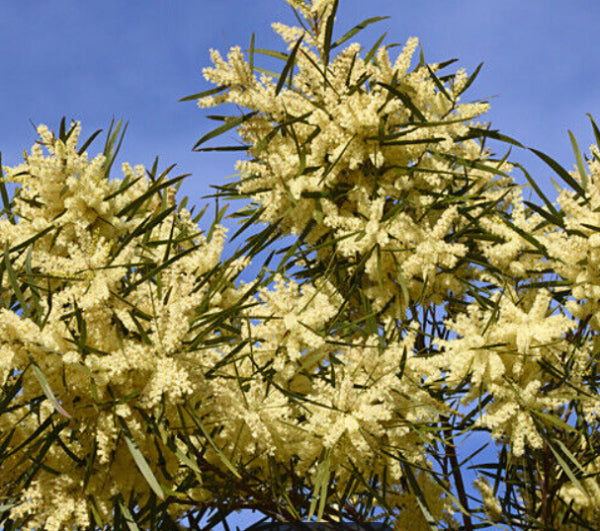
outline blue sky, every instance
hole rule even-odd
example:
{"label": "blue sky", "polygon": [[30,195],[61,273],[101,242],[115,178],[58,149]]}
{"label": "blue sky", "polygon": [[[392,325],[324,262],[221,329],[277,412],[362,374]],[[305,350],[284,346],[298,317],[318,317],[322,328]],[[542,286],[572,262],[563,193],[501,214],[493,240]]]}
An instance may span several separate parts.
{"label": "blue sky", "polygon": [[[201,76],[201,68],[208,65],[208,50],[212,47],[225,51],[229,45],[247,46],[252,32],[257,34],[257,48],[279,48],[279,41],[270,28],[270,21],[292,21],[291,13],[282,0],[127,0],[66,0],[14,2],[0,1],[0,117],[0,148],[5,166],[21,163],[23,149],[29,149],[36,137],[29,120],[56,128],[62,115],[82,121],[84,138],[100,127],[106,129],[113,116],[130,122],[120,159],[149,166],[158,154],[163,168],[176,162],[180,173],[193,173],[181,188],[192,204],[202,204],[200,197],[209,192],[209,184],[223,183],[224,177],[234,172],[235,154],[191,153],[191,147],[200,136],[214,126],[193,103],[179,103],[177,99],[209,87]],[[570,170],[574,162],[566,129],[572,129],[585,151],[593,138],[585,112],[593,114],[600,123],[600,31],[600,3],[596,0],[499,0],[420,0],[342,0],[338,20],[338,35],[367,17],[390,14],[391,18],[364,33],[360,41],[370,45],[385,30],[389,41],[404,43],[409,36],[419,36],[429,63],[459,57],[456,67],[463,66],[471,73],[480,62],[485,63],[479,77],[465,97],[489,99],[493,107],[488,116],[493,127],[549,154]],[[550,172],[530,156],[518,154],[551,197],[555,196],[549,181]]]}

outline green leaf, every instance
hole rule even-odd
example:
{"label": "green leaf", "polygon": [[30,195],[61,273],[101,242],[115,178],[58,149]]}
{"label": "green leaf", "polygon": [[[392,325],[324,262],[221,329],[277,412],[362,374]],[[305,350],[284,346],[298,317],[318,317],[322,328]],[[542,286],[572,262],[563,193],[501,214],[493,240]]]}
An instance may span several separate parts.
{"label": "green leaf", "polygon": [[381,86],[387,90],[394,95],[401,99],[405,106],[411,110],[412,114],[418,118],[422,122],[427,122],[425,117],[412,101],[410,97],[402,92],[396,88],[392,86],[381,82],[376,83]]}
{"label": "green leaf", "polygon": [[78,152],[78,155],[82,155],[95,139],[95,138],[104,130],[100,129],[96,131],[84,142],[84,144],[79,148]]}
{"label": "green leaf", "polygon": [[66,132],[66,118],[63,116],[61,119],[59,127],[59,139],[64,142],[66,139],[65,140]]}
{"label": "green leaf", "polygon": [[509,177],[508,174],[490,165],[481,163],[475,160],[468,159],[454,155],[452,155],[445,153],[439,153],[431,151],[430,153],[434,158],[438,158],[444,160],[452,161],[457,163],[463,166],[477,169],[495,175],[500,175],[505,177]]}
{"label": "green leaf", "polygon": [[[311,521],[316,509],[317,511],[317,519],[321,520],[326,500],[330,474],[329,465],[330,467],[330,452],[328,451],[324,460],[320,462],[317,468],[317,473],[308,515],[306,520]],[[319,506],[317,510],[317,499],[319,502]]]}
{"label": "green leaf", "polygon": [[[130,203],[122,208],[116,215],[118,218],[127,214],[132,217],[147,199],[153,196],[160,190],[168,187],[186,178],[190,174],[185,174],[166,181],[160,182],[160,178],[145,192],[136,198]],[[173,167],[172,165],[169,170]]]}
{"label": "green leaf", "polygon": [[287,61],[289,57],[288,55],[282,52],[266,49],[256,49],[254,50],[255,54],[265,55],[266,56],[275,58],[280,60]]}
{"label": "green leaf", "polygon": [[463,88],[461,90],[459,94],[459,95],[465,92],[475,80],[483,66],[483,62],[477,66],[475,70],[469,77]]}
{"label": "green leaf", "polygon": [[331,48],[333,44],[331,44],[336,13],[339,5],[339,0],[334,0],[331,11],[326,21],[325,32],[323,46],[324,58],[323,58],[325,67],[329,66]]}
{"label": "green leaf", "polygon": [[223,146],[215,147],[201,148],[195,150],[198,152],[227,152],[242,151],[246,151],[252,146],[248,145],[242,145],[240,146]]}
{"label": "green leaf", "polygon": [[432,137],[430,138],[416,139],[408,140],[384,141],[380,144],[386,146],[403,145],[415,145],[422,144],[437,143],[445,139],[442,137]]}
{"label": "green leaf", "polygon": [[560,227],[563,227],[562,218],[560,215],[553,215],[537,205],[528,201],[523,201],[524,204],[553,224]]}
{"label": "green leaf", "polygon": [[[550,439],[543,433],[541,433],[542,436],[558,462],[562,470],[573,484],[577,488],[586,496],[588,496],[588,493],[584,487],[578,479],[575,474],[571,468]],[[582,467],[577,462],[578,468]]]}
{"label": "green leaf", "polygon": [[427,63],[426,67],[431,77],[439,91],[443,94],[446,99],[454,104],[454,100],[451,98],[443,84],[435,74],[429,65]]}
{"label": "green leaf", "polygon": [[[266,135],[258,142],[252,147],[252,153],[256,155],[260,154],[267,146],[274,137],[289,126],[294,124],[298,122],[306,123],[305,120],[307,118],[313,113],[310,111],[297,117],[290,116],[290,117],[275,127]],[[307,139],[307,145],[309,142]]]}
{"label": "green leaf", "polygon": [[600,149],[600,130],[598,127],[591,114],[587,113],[587,115],[590,119],[594,134],[596,140],[596,144]]}
{"label": "green leaf", "polygon": [[24,314],[26,318],[31,318],[31,313],[28,305],[25,299],[16,277],[9,258],[9,253],[8,244],[7,244],[4,255],[4,264],[7,272],[8,278],[14,293],[20,305],[20,307]]}
{"label": "green leaf", "polygon": [[4,208],[10,221],[13,225],[17,223],[15,219],[14,213],[12,211],[12,205],[7,192],[3,169],[2,164],[2,154],[0,151],[0,192]]}
{"label": "green leaf", "polygon": [[355,139],[358,136],[355,133],[346,144],[343,149],[337,157],[335,161],[334,161],[327,167],[320,180],[319,185],[323,183],[323,182],[337,164],[341,159],[350,145]]}
{"label": "green leaf", "polygon": [[482,137],[497,140],[511,144],[521,148],[525,148],[525,146],[521,143],[515,139],[506,135],[500,133],[496,130],[492,130],[483,128],[473,127],[469,127],[469,132],[473,134],[472,138]]}
{"label": "green leaf", "polygon": [[229,204],[225,204],[220,210],[218,210],[208,232],[206,236],[206,242],[210,242],[214,233],[214,232],[218,225],[220,223],[229,207]]}
{"label": "green leaf", "polygon": [[140,531],[132,515],[127,506],[123,501],[123,500],[119,498],[118,503],[120,509],[127,525],[130,531]]}
{"label": "green leaf", "polygon": [[527,148],[531,151],[537,155],[541,159],[550,167],[554,170],[556,174],[564,180],[577,193],[575,194],[585,198],[585,191],[573,177],[557,162],[549,156],[542,152],[536,149],[532,148]]}
{"label": "green leaf", "polygon": [[252,33],[250,42],[249,55],[249,63],[250,71],[253,72],[254,68],[255,43],[255,33]]}
{"label": "green leaf", "polygon": [[204,91],[184,97],[178,100],[180,102],[195,100],[216,94],[224,91],[228,89],[228,86],[220,86],[215,88]]}
{"label": "green leaf", "polygon": [[18,505],[17,503],[12,503],[14,504],[6,504],[0,505],[0,513],[8,512],[10,510]]}
{"label": "green leaf", "polygon": [[32,363],[31,367],[44,393],[57,412],[69,419],[73,417],[64,409],[58,401],[53,392],[45,376],[37,364],[31,359]]}
{"label": "green leaf", "polygon": [[201,137],[192,148],[194,151],[202,144],[228,131],[237,127],[243,123],[250,119],[258,113],[255,111],[250,113],[249,113],[233,119],[218,127]]}
{"label": "green leaf", "polygon": [[556,209],[552,203],[542,191],[535,181],[527,171],[521,164],[517,163],[512,163],[516,166],[521,170],[532,187],[543,201],[550,211],[553,216],[560,216],[559,212]]}
{"label": "green leaf", "polygon": [[231,462],[225,455],[222,451],[216,444],[204,426],[193,411],[185,405],[185,410],[189,413],[193,421],[196,425],[201,431],[208,442],[225,466],[232,472],[237,479],[242,479],[242,477]]}
{"label": "green leaf", "polygon": [[153,228],[161,223],[172,213],[176,210],[177,206],[175,205],[155,215],[151,214],[146,218],[131,232],[121,241],[119,245],[113,253],[107,265],[111,265],[125,247],[135,238],[145,233],[150,232]]}
{"label": "green leaf", "polygon": [[331,49],[334,49],[342,44],[346,42],[365,28],[370,25],[377,22],[391,18],[388,16],[379,16],[367,19],[360,23],[355,26],[338,39],[331,45]]}
{"label": "green leaf", "polygon": [[115,159],[119,152],[129,123],[126,123],[119,139],[119,134],[123,120],[118,120],[116,125],[113,130],[114,119],[110,125],[103,153],[106,158],[103,165],[105,176],[108,178],[111,169]]}
{"label": "green leaf", "polygon": [[423,492],[419,485],[417,480],[413,473],[411,466],[407,462],[402,462],[402,468],[410,486],[410,490],[415,496],[418,505],[425,519],[433,531],[438,531],[438,527],[436,521],[428,507],[427,501]]}
{"label": "green leaf", "polygon": [[299,38],[291,52],[283,69],[279,77],[275,92],[275,95],[278,95],[282,89],[282,88],[289,73],[291,75],[295,62],[297,53],[300,46],[303,40],[304,36]]}
{"label": "green leaf", "polygon": [[123,434],[128,448],[138,468],[146,480],[151,489],[152,489],[161,500],[165,500],[165,495],[159,483],[132,436],[125,422],[122,418],[119,418],[123,428]]}
{"label": "green leaf", "polygon": [[364,61],[366,63],[370,62],[373,58],[374,57],[376,52],[381,44],[385,38],[387,34],[387,32],[386,32],[377,40],[373,46],[366,55]]}
{"label": "green leaf", "polygon": [[577,167],[579,175],[581,179],[582,186],[584,190],[587,190],[588,181],[588,177],[583,158],[575,137],[570,129],[568,132],[574,153],[576,160]]}

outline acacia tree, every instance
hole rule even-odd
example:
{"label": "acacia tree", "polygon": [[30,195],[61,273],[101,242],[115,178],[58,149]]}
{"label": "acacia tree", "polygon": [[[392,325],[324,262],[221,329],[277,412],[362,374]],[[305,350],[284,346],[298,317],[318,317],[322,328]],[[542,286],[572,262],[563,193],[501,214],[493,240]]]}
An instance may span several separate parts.
{"label": "acacia tree", "polygon": [[[577,170],[569,173],[542,152],[534,150],[566,184],[553,204],[523,167],[493,154],[485,145],[490,138],[524,149],[520,143],[475,121],[488,109],[486,102],[464,103],[461,98],[478,73],[442,73],[452,62],[428,64],[423,56],[410,68],[419,42],[411,38],[394,60],[382,38],[369,50],[349,41],[363,28],[382,17],[370,18],[336,39],[337,0],[288,0],[300,26],[273,25],[286,44],[284,52],[256,48],[254,36],[245,55],[237,46],[224,58],[215,50],[203,76],[217,87],[186,98],[207,107],[235,104],[243,113],[215,118],[224,122],[197,142],[194,150],[242,150],[237,181],[215,187],[220,201],[246,200],[235,214],[247,239],[229,260],[220,258],[225,239],[222,208],[205,234],[175,192],[183,177],[168,178],[171,169],[123,166],[124,179],[109,178],[120,143],[118,126],[110,131],[102,154],[89,161],[87,151],[97,132],[79,148],[80,124],[62,125],[57,135],[40,126],[40,139],[20,166],[7,169],[3,181],[17,184],[12,196],[3,188],[1,289],[0,420],[1,517],[5,529],[156,529],[212,527],[240,509],[256,509],[272,521],[379,521],[401,529],[597,529],[599,524],[597,355],[600,225],[600,153],[595,146],[585,161],[573,138]],[[539,197],[539,204],[528,202],[511,175],[520,168]],[[237,128],[242,145],[205,147],[205,143]],[[252,262],[263,266],[254,283],[242,283],[238,276]],[[278,74],[255,64],[261,54],[283,62]],[[460,449],[470,439],[482,447],[469,456]]]}

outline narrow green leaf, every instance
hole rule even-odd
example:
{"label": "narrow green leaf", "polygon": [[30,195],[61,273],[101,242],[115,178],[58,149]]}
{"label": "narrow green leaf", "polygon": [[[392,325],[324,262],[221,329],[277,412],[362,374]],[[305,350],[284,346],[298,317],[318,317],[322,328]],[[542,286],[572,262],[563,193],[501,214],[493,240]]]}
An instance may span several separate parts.
{"label": "narrow green leaf", "polygon": [[[252,154],[257,155],[263,151],[274,137],[281,133],[281,131],[285,129],[289,126],[295,123],[300,122],[306,123],[305,120],[307,118],[313,113],[310,111],[298,117],[291,117],[280,123],[275,127],[257,143],[252,147]],[[307,145],[309,142],[307,139]]]}
{"label": "narrow green leaf", "polygon": [[146,480],[151,489],[155,492],[159,499],[164,500],[165,496],[163,491],[159,483],[151,469],[148,463],[139,449],[128,428],[123,419],[119,418],[123,427],[123,433],[128,448],[138,468]]}
{"label": "narrow green leaf", "polygon": [[562,218],[560,215],[553,215],[537,205],[528,201],[523,201],[524,204],[553,224],[560,227],[563,227]]}
{"label": "narrow green leaf", "polygon": [[118,256],[123,249],[135,238],[147,232],[149,232],[167,218],[178,207],[174,205],[156,215],[151,214],[146,218],[131,232],[123,239],[113,253],[107,265],[110,266]]}
{"label": "narrow green leaf", "polygon": [[93,496],[90,495],[88,498],[89,502],[89,506],[91,510],[92,514],[93,517],[96,523],[100,528],[100,529],[104,529],[104,523],[102,519],[95,500]]}
{"label": "narrow green leaf", "polygon": [[288,55],[282,52],[266,49],[255,49],[254,51],[256,55],[257,54],[275,58],[283,61],[287,61],[289,57]]}
{"label": "narrow green leaf", "polygon": [[323,475],[322,484],[320,492],[319,506],[317,514],[317,520],[321,522],[324,511],[327,499],[328,489],[330,474],[329,466],[330,462],[329,455],[325,462],[325,470]]}
{"label": "narrow green leaf", "polygon": [[34,312],[36,316],[35,321],[40,327],[40,322],[43,311],[42,310],[40,302],[40,297],[37,286],[32,282],[35,276],[32,270],[32,255],[33,247],[29,247],[26,257],[25,264],[25,268],[27,276],[27,280],[24,284],[28,286],[31,293],[34,308]]}
{"label": "narrow green leaf", "polygon": [[206,241],[210,243],[215,230],[218,225],[222,220],[227,210],[228,210],[229,204],[225,204],[220,210],[218,210],[208,232],[206,236]]}
{"label": "narrow green leaf", "polygon": [[57,412],[69,419],[73,417],[64,409],[58,401],[53,392],[45,376],[37,364],[32,360],[32,369],[44,393]]}
{"label": "narrow green leaf", "polygon": [[[442,62],[438,64],[439,70],[441,70],[450,65],[458,61],[458,59],[457,58],[453,58]],[[451,76],[454,77],[454,75]]]}
{"label": "narrow green leaf", "polygon": [[465,92],[475,80],[483,66],[483,62],[476,67],[475,71],[471,74],[467,80],[467,81],[462,89],[459,94],[461,94]]}
{"label": "narrow green leaf", "polygon": [[426,65],[426,63],[424,55],[424,48],[422,43],[420,43],[419,56],[419,62],[417,66],[417,69],[419,69]]}
{"label": "narrow green leaf", "polygon": [[206,115],[205,118],[210,120],[222,122],[226,122],[229,117],[228,115]]}
{"label": "narrow green leaf", "polygon": [[276,87],[275,94],[278,95],[281,91],[287,77],[293,70],[295,63],[297,53],[300,46],[303,40],[304,36],[301,36],[298,40],[293,48],[281,73]]}
{"label": "narrow green leaf", "polygon": [[494,175],[500,175],[508,178],[508,174],[491,165],[481,163],[475,160],[468,159],[454,155],[452,155],[445,153],[439,153],[432,151],[429,153],[435,158],[443,159],[444,160],[453,161],[463,166],[478,169],[490,173]]}
{"label": "narrow green leaf", "polygon": [[159,181],[155,182],[148,190],[136,198],[130,203],[122,208],[116,215],[117,217],[123,216],[126,214],[133,216],[137,210],[143,203],[162,189],[166,188],[186,178],[190,174],[184,174],[169,180],[161,182]]}
{"label": "narrow green leaf", "polygon": [[377,40],[373,46],[366,55],[364,61],[366,63],[370,62],[373,58],[379,47],[387,35],[387,31]]}
{"label": "narrow green leaf", "polygon": [[250,71],[253,72],[254,70],[254,66],[255,44],[255,33],[252,33],[250,42],[249,55],[249,63]]}
{"label": "narrow green leaf", "polygon": [[6,186],[2,164],[2,154],[0,151],[0,192],[4,208],[4,210],[7,214],[8,218],[13,225],[17,223],[15,219],[14,213],[12,211],[12,207],[11,202],[9,198]]}
{"label": "narrow green leaf", "polygon": [[532,187],[543,201],[550,211],[553,216],[559,216],[559,213],[556,209],[552,203],[542,191],[533,178],[522,165],[518,163],[513,164],[521,170]]}
{"label": "narrow green leaf", "polygon": [[527,148],[531,151],[537,155],[541,159],[550,167],[554,170],[556,174],[564,180],[577,194],[583,198],[585,198],[585,191],[573,177],[557,162],[549,156],[542,152],[536,149],[532,148]]}
{"label": "narrow green leaf", "polygon": [[6,512],[7,512],[18,505],[17,503],[12,503],[14,504],[6,504],[0,505],[0,514]]}
{"label": "narrow green leaf", "polygon": [[367,19],[360,23],[355,26],[338,39],[331,45],[331,49],[334,49],[342,44],[346,42],[365,28],[370,25],[377,22],[391,18],[388,16],[379,16]]}
{"label": "narrow green leaf", "polygon": [[426,66],[429,73],[436,86],[438,89],[444,96],[447,100],[453,103],[453,99],[451,98],[443,84],[435,74],[429,65],[427,64]]}
{"label": "narrow green leaf", "polygon": [[95,139],[95,138],[104,130],[100,129],[96,131],[84,142],[84,144],[79,148],[78,152],[78,155],[82,155]]}
{"label": "narrow green leaf", "polygon": [[319,501],[319,505],[317,513],[317,518],[321,520],[324,508],[324,504],[327,496],[327,491],[329,480],[329,466],[330,456],[328,452],[324,460],[319,463],[312,496],[307,519],[309,521],[311,520],[317,509],[317,501]]}
{"label": "narrow green leaf", "polygon": [[581,179],[582,186],[584,190],[587,190],[588,181],[588,177],[583,157],[574,135],[570,129],[568,132],[574,153],[576,160],[577,167],[579,175]]}
{"label": "narrow green leaf", "polygon": [[123,500],[119,498],[118,503],[120,509],[127,525],[130,531],[140,531],[132,515],[127,506],[123,501]]}
{"label": "narrow green leaf", "polygon": [[329,64],[330,59],[330,55],[332,43],[333,28],[335,20],[336,13],[339,5],[339,0],[334,0],[331,11],[326,21],[325,32],[323,44],[324,60],[324,64],[326,68]]}
{"label": "narrow green leaf", "polygon": [[500,133],[496,130],[492,130],[483,128],[473,127],[469,127],[469,131],[473,134],[473,138],[481,137],[494,139],[514,145],[521,148],[525,148],[525,146],[521,143],[515,139],[506,135]]}
{"label": "narrow green leaf", "polygon": [[442,137],[430,137],[432,138],[416,139],[408,140],[386,141],[381,142],[381,145],[389,146],[400,145],[415,145],[422,144],[437,143],[445,139]]}
{"label": "narrow green leaf", "polygon": [[4,263],[7,273],[10,284],[24,314],[27,318],[31,318],[31,313],[28,305],[25,299],[16,277],[9,258],[9,253],[8,244],[7,244],[4,255]]}
{"label": "narrow green leaf", "polygon": [[196,425],[202,432],[204,436],[210,445],[226,467],[233,473],[236,478],[243,479],[239,473],[231,462],[225,455],[222,451],[216,444],[204,426],[201,422],[197,417],[196,414],[187,407],[184,408],[187,410],[190,415],[193,421]]}
{"label": "narrow green leaf", "polygon": [[247,145],[243,145],[239,146],[221,146],[217,147],[199,148],[194,151],[201,152],[227,152],[242,151],[246,151],[253,146]]}
{"label": "narrow green leaf", "polygon": [[428,507],[426,499],[422,490],[419,485],[417,480],[412,471],[411,467],[408,463],[402,462],[402,468],[410,486],[411,492],[415,495],[417,503],[425,519],[433,531],[438,531],[438,527],[436,521]]}
{"label": "narrow green leaf", "polygon": [[594,134],[596,140],[596,144],[600,149],[600,130],[598,127],[591,114],[587,113],[587,115],[590,119]]}
{"label": "narrow green leaf", "polygon": [[250,113],[249,113],[233,119],[218,127],[206,134],[201,137],[192,148],[194,151],[202,144],[228,131],[237,127],[243,123],[250,119],[258,113],[255,111]]}
{"label": "narrow green leaf", "polygon": [[118,120],[116,125],[113,130],[114,119],[110,125],[103,153],[106,158],[103,165],[104,172],[107,178],[109,174],[115,159],[119,152],[128,126],[128,122],[125,125],[119,139],[119,134],[122,124],[122,120]]}
{"label": "narrow green leaf", "polygon": [[558,450],[550,440],[542,432],[542,436],[558,462],[561,468],[565,473],[569,479],[573,484],[577,488],[586,496],[588,496],[588,493],[584,487],[578,479],[573,471]]}
{"label": "narrow green leaf", "polygon": [[121,183],[118,189],[114,192],[103,197],[103,201],[107,201],[121,194],[137,183],[143,177],[138,177],[132,181],[130,181],[128,175]]}
{"label": "narrow green leaf", "polygon": [[61,119],[59,127],[59,139],[64,142],[65,141],[66,131],[66,118],[63,116]]}
{"label": "narrow green leaf", "polygon": [[216,94],[224,91],[228,89],[228,86],[220,86],[215,88],[204,91],[184,97],[178,100],[180,102],[195,100]]}
{"label": "narrow green leaf", "polygon": [[346,144],[343,149],[337,157],[336,160],[331,163],[323,174],[319,182],[320,186],[326,178],[341,159],[350,145],[355,139],[358,136],[355,133]]}
{"label": "narrow green leaf", "polygon": [[409,108],[413,115],[417,117],[421,122],[427,122],[425,117],[412,101],[410,97],[402,92],[396,88],[392,86],[381,82],[376,83],[381,86],[397,97],[400,98],[407,108]]}

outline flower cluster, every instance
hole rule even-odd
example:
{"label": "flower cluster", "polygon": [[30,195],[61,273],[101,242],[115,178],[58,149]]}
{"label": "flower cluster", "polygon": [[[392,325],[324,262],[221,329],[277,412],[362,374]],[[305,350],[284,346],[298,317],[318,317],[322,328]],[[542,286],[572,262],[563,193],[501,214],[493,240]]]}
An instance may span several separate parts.
{"label": "flower cluster", "polygon": [[[163,176],[151,181],[142,166],[123,165],[124,179],[108,179],[109,153],[91,159],[77,148],[80,126],[76,124],[61,138],[56,138],[44,125],[37,128],[40,138],[20,166],[6,169],[5,182],[18,184],[10,215],[0,221],[0,241],[4,249],[3,298],[0,314],[0,383],[20,389],[0,419],[0,434],[9,457],[2,462],[1,496],[16,496],[15,487],[22,487],[11,517],[29,517],[27,528],[63,529],[66,525],[90,526],[88,497],[93,497],[100,519],[110,517],[115,497],[134,495],[141,504],[151,491],[143,475],[130,473],[140,465],[130,447],[134,446],[149,462],[162,464],[151,468],[162,485],[173,490],[179,482],[177,460],[146,428],[150,417],[164,428],[178,423],[177,406],[193,395],[197,399],[207,394],[199,368],[211,354],[191,346],[193,338],[201,330],[214,340],[220,332],[208,330],[201,319],[233,305],[238,298],[232,283],[236,270],[234,265],[223,273],[220,283],[206,280],[219,262],[225,230],[215,226],[210,238],[203,236],[187,211],[171,205],[172,192]],[[35,471],[22,452],[44,467]],[[47,425],[53,427],[51,435],[38,436]]]}
{"label": "flower cluster", "polygon": [[[1,241],[6,249],[4,275],[10,277],[0,313],[1,341],[0,376],[3,385],[20,389],[0,418],[0,437],[7,442],[8,458],[2,460],[1,495],[16,502],[10,517],[24,521],[27,528],[59,529],[109,521],[117,506],[132,498],[142,507],[156,494],[177,493],[178,499],[210,504],[228,482],[232,470],[243,470],[264,484],[274,463],[314,486],[325,472],[336,485],[351,485],[355,478],[350,463],[367,476],[387,475],[391,484],[398,484],[404,476],[400,460],[382,450],[392,447],[420,466],[428,466],[424,448],[429,436],[414,429],[429,424],[442,407],[423,386],[423,378],[440,379],[440,366],[416,355],[417,328],[410,328],[383,346],[380,335],[349,337],[344,341],[328,328],[344,299],[333,285],[325,281],[303,286],[279,276],[270,288],[261,288],[254,303],[240,305],[250,288],[232,282],[247,260],[219,261],[225,230],[215,225],[204,237],[187,211],[173,204],[168,182],[139,167],[123,165],[124,179],[108,179],[109,153],[88,161],[88,154],[77,149],[80,127],[77,123],[60,139],[43,126],[38,129],[41,138],[20,166],[6,169],[5,181],[18,184],[9,215],[2,221]],[[47,446],[38,458],[43,467],[32,472],[19,447],[32,457],[46,440]],[[54,427],[50,437],[37,439],[45,426]],[[186,506],[173,503],[172,516],[182,514]],[[368,489],[354,486],[355,495],[368,495]],[[211,435],[198,426],[210,427]]]}
{"label": "flower cluster", "polygon": [[[303,26],[272,25],[286,44],[286,53],[265,52],[285,63],[280,76],[254,67],[255,56],[265,50],[232,48],[224,59],[215,49],[203,76],[218,87],[196,96],[203,108],[233,103],[249,112],[227,120],[200,140],[197,145],[237,126],[249,157],[237,163],[240,179],[219,189],[226,198],[250,198],[253,202],[237,213],[247,227],[266,222],[269,226],[230,259],[222,259],[226,230],[215,222],[205,234],[175,195],[180,178],[123,163],[123,178],[110,179],[117,134],[110,135],[103,153],[89,161],[86,146],[79,148],[79,123],[57,135],[40,125],[38,141],[20,166],[6,169],[1,188],[6,213],[0,222],[0,441],[0,523],[8,516],[24,529],[63,529],[175,525],[172,521],[216,507],[225,514],[248,507],[284,519],[374,519],[375,502],[396,529],[458,528],[475,528],[471,517],[518,526],[573,529],[598,525],[600,482],[598,358],[600,322],[600,149],[592,145],[588,174],[578,152],[578,170],[569,174],[552,161],[550,165],[571,187],[543,207],[528,203],[509,175],[512,165],[496,158],[477,138],[500,136],[473,121],[487,110],[486,103],[462,103],[462,95],[474,79],[463,71],[441,76],[445,64],[410,63],[419,43],[412,37],[395,59],[386,45],[366,52],[355,42],[333,55],[362,25],[333,41],[336,0],[288,0]],[[474,484],[481,497],[479,509],[463,487],[458,438],[486,431],[502,450],[497,467],[485,465]],[[296,237],[273,273],[266,265],[253,283],[240,282],[239,273],[282,234]],[[4,183],[17,186],[9,200]]]}
{"label": "flower cluster", "polygon": [[464,287],[460,280],[478,275],[467,259],[469,244],[463,232],[493,204],[499,202],[511,181],[507,174],[510,164],[492,161],[489,151],[471,136],[476,118],[487,110],[487,103],[462,103],[461,96],[471,80],[462,69],[450,76],[437,77],[442,65],[420,63],[410,71],[411,59],[419,43],[411,37],[400,54],[394,60],[385,45],[362,57],[360,44],[354,42],[331,58],[332,43],[324,42],[329,17],[333,17],[333,2],[291,2],[312,30],[275,23],[272,27],[287,43],[288,53],[279,56],[287,62],[280,80],[263,73],[259,78],[238,46],[231,49],[225,60],[217,50],[211,50],[212,67],[203,69],[206,80],[218,86],[218,93],[202,96],[197,103],[203,108],[230,103],[248,110],[238,130],[248,149],[249,159],[238,162],[240,177],[232,196],[252,197],[258,210],[256,220],[279,225],[284,231],[301,236],[317,253],[319,263],[326,265],[333,259],[348,272],[364,272],[367,298],[375,309],[402,319],[406,307],[413,303],[441,303],[448,292],[462,293]]}
{"label": "flower cluster", "polygon": [[[335,315],[342,299],[331,285],[302,286],[279,277],[270,289],[260,292],[260,316],[250,316],[242,330],[245,346],[237,351],[235,358],[227,356],[220,362],[211,382],[215,400],[210,405],[213,422],[223,427],[215,440],[234,463],[243,462],[253,456],[252,477],[263,477],[274,463],[287,472],[287,489],[294,477],[300,477],[313,488],[325,470],[338,489],[351,485],[357,469],[367,477],[387,476],[390,485],[399,485],[404,476],[400,460],[384,450],[393,448],[412,463],[428,466],[424,446],[431,437],[424,430],[444,407],[423,386],[424,376],[434,380],[440,377],[440,368],[434,361],[416,356],[415,341],[418,329],[407,329],[401,339],[382,345],[378,336],[348,340],[342,344],[339,338],[326,332],[328,324]],[[355,494],[368,495],[369,489],[357,484]],[[237,377],[245,385],[231,386]]]}

